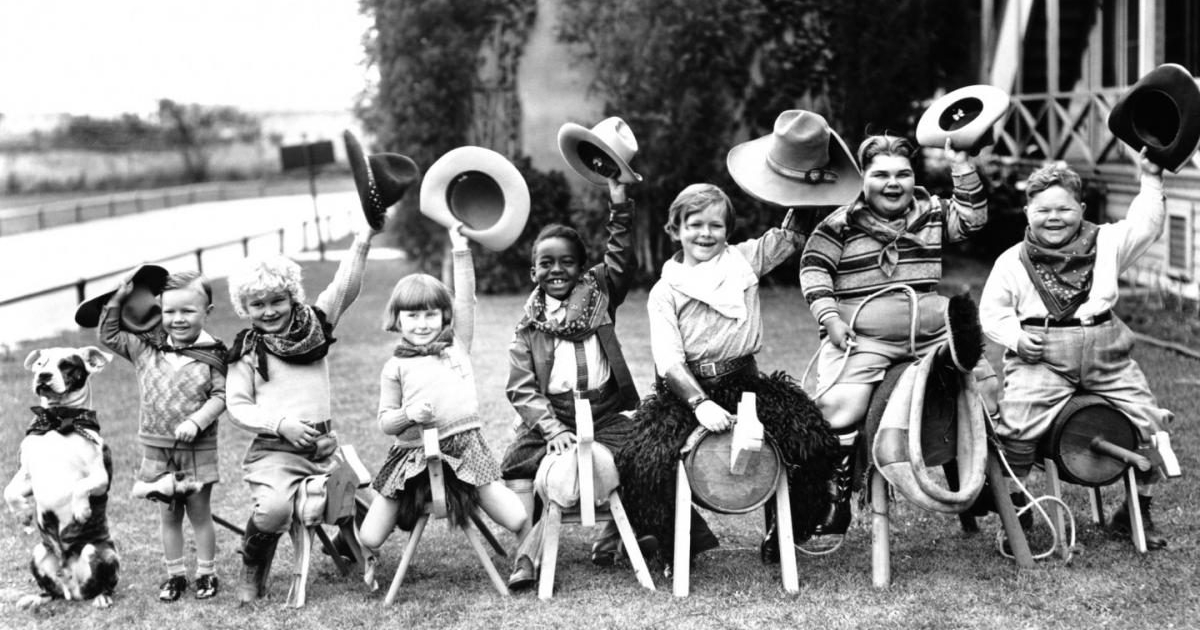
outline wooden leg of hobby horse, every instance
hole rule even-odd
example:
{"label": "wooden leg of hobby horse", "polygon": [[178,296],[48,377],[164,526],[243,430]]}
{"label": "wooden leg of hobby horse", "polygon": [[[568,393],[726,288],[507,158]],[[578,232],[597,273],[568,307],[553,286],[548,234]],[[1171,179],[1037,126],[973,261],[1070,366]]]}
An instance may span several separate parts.
{"label": "wooden leg of hobby horse", "polygon": [[681,460],[677,466],[675,525],[674,530],[673,593],[676,597],[685,597],[689,595],[690,581],[690,555],[691,511],[692,495],[684,465]]}
{"label": "wooden leg of hobby horse", "polygon": [[392,605],[397,595],[404,577],[413,558],[424,529],[429,519],[429,514],[424,514],[417,521],[411,533],[395,575],[392,581],[384,601],[385,605]]}
{"label": "wooden leg of hobby horse", "polygon": [[560,534],[561,530],[562,508],[548,498],[545,513],[544,536],[538,590],[538,599],[547,600],[552,599]]}
{"label": "wooden leg of hobby horse", "polygon": [[870,474],[870,498],[872,517],[872,574],[873,586],[881,589],[889,587],[891,583],[890,542],[890,522],[887,482],[877,470],[873,470]]}
{"label": "wooden leg of hobby horse", "polygon": [[651,575],[623,506],[618,494],[615,490],[609,497],[609,509],[612,518],[616,523],[631,564],[634,569],[636,577],[641,585],[650,590],[656,590]]}
{"label": "wooden leg of hobby horse", "polygon": [[790,493],[786,474],[780,470],[775,494],[776,510],[776,530],[778,534],[778,541],[780,557],[781,579],[785,592],[793,594],[798,593],[799,589],[796,559],[796,551],[794,543],[792,517],[790,506]]}
{"label": "wooden leg of hobby horse", "polygon": [[994,451],[989,446],[989,454],[987,464],[987,478],[992,490],[995,504],[1010,545],[1015,560],[1019,568],[1032,568],[1034,563],[1027,539],[1020,525],[1007,489],[1007,482],[1000,470],[1000,466]]}

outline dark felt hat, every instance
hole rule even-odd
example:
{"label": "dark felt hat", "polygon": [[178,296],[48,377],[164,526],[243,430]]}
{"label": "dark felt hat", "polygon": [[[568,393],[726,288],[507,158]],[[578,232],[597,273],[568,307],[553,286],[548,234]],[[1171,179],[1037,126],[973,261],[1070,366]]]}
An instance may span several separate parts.
{"label": "dark felt hat", "polygon": [[1147,149],[1147,158],[1166,169],[1176,172],[1186,164],[1200,144],[1200,89],[1195,78],[1181,65],[1168,63],[1160,66],[1143,77],[1120,98],[1109,114],[1108,126],[1114,135],[1135,150]]}
{"label": "dark felt hat", "polygon": [[[138,268],[132,279],[133,290],[125,300],[121,312],[121,328],[126,331],[138,333],[151,331],[161,322],[161,307],[156,297],[162,293],[169,273],[165,268],[156,265],[146,264]],[[75,313],[75,320],[78,325],[85,328],[98,327],[101,310],[117,291],[113,290],[96,296],[81,303]]]}
{"label": "dark felt hat", "polygon": [[367,154],[353,133],[347,130],[343,135],[347,157],[354,177],[364,214],[369,225],[374,230],[381,230],[384,225],[388,208],[398,202],[404,195],[407,189],[420,178],[420,170],[413,160],[400,154],[390,153]]}

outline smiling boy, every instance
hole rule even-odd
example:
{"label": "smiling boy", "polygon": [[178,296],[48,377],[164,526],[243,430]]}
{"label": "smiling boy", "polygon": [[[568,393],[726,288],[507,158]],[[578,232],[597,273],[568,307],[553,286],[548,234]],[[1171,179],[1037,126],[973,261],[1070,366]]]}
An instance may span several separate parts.
{"label": "smiling boy", "polygon": [[[1166,216],[1161,169],[1142,154],[1139,159],[1140,189],[1123,220],[1100,226],[1085,220],[1080,176],[1066,166],[1048,165],[1032,173],[1027,181],[1025,214],[1029,224],[1023,240],[999,256],[985,285],[980,304],[981,322],[986,335],[1005,348],[1003,412],[997,432],[1017,479],[1026,478],[1034,462],[1037,443],[1078,390],[1101,396],[1132,421],[1145,444],[1167,427],[1174,415],[1159,407],[1139,366],[1131,357],[1133,334],[1111,310],[1118,300],[1118,275],[1133,264],[1161,234]],[[1161,549],[1168,541],[1156,532],[1149,513],[1153,477],[1139,479],[1140,504],[1148,548]],[[1113,517],[1112,528],[1123,536],[1131,535],[1127,502]]]}

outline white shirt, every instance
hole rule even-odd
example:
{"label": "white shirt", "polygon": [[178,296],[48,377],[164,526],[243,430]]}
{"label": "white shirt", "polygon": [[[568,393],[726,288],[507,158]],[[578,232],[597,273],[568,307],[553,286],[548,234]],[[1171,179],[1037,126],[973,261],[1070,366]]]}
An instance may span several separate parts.
{"label": "white shirt", "polygon": [[[546,393],[555,394],[571,392],[577,388],[577,363],[574,342],[555,338],[554,357]],[[587,390],[599,389],[610,377],[610,366],[601,349],[597,335],[592,334],[583,341],[588,373]],[[563,323],[566,315],[566,308],[563,302],[546,294],[545,299],[547,318]]]}
{"label": "white shirt", "polygon": [[[1162,233],[1166,214],[1161,177],[1141,176],[1139,193],[1133,200],[1125,218],[1114,223],[1100,225],[1096,245],[1096,259],[1089,298],[1078,308],[1074,317],[1084,319],[1101,314],[1111,309],[1118,301],[1118,282],[1120,274],[1135,262]],[[1015,351],[1022,332],[1020,321],[1027,318],[1047,318],[1049,313],[1020,260],[1019,253],[1023,243],[1018,243],[1001,254],[997,259],[984,287],[980,304],[980,319],[985,334],[995,342]]]}

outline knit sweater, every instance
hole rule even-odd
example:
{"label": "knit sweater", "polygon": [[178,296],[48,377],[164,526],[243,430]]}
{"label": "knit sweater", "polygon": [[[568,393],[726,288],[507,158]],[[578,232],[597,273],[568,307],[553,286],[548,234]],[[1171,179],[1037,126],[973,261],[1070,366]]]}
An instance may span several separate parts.
{"label": "knit sweater", "polygon": [[[386,362],[381,374],[378,422],[383,433],[396,436],[396,444],[409,449],[422,446],[422,431],[428,427],[437,427],[440,439],[481,426],[474,376],[469,356],[473,335],[475,298],[473,260],[470,250],[455,250],[453,254],[454,290],[455,294],[453,324],[454,342],[439,354],[410,357],[392,357]],[[409,418],[404,410],[408,405],[429,402],[433,409],[433,422],[424,426]]]}
{"label": "knit sweater", "polygon": [[[191,445],[196,451],[217,449],[217,419],[225,408],[226,378],[219,370],[201,361],[161,350],[142,336],[120,329],[120,304],[106,304],[102,309],[98,333],[102,343],[116,354],[130,361],[134,366],[138,382],[140,399],[138,424],[138,440],[144,445],[171,449],[175,444],[175,430],[183,421],[192,420],[199,430]],[[202,332],[193,347],[215,347],[220,345],[208,332]]]}
{"label": "knit sweater", "polygon": [[900,239],[898,243],[898,262],[891,276],[885,273],[878,263],[880,253],[888,243],[881,242],[854,223],[852,218],[855,213],[870,211],[861,196],[855,203],[840,208],[820,223],[809,238],[802,254],[800,278],[803,293],[815,318],[821,322],[837,315],[837,299],[868,295],[883,287],[901,284],[910,286],[919,291],[933,291],[942,277],[942,242],[957,242],[982,229],[987,219],[987,203],[981,182],[973,166],[967,170],[953,174],[953,200],[944,200],[930,194],[922,187],[915,188],[913,204],[904,216],[905,226],[912,226],[928,214],[928,221],[908,235],[913,239]]}
{"label": "knit sweater", "polygon": [[[308,422],[318,422],[331,419],[330,402],[330,387],[327,357],[308,364],[292,364],[268,354],[266,360],[270,381],[263,380],[253,366],[258,362],[253,351],[229,365],[227,384],[227,397],[229,416],[234,425],[259,435],[251,445],[252,450],[261,442],[279,442],[278,427],[284,418],[294,418]],[[370,245],[368,236],[358,235],[330,284],[319,296],[313,305],[325,313],[332,329],[357,297],[362,284],[366,258]]]}

